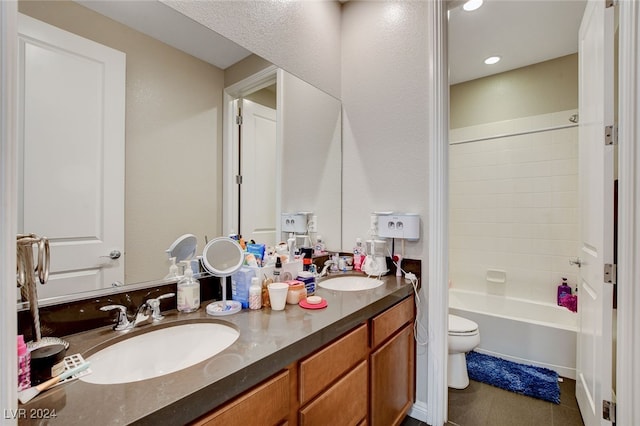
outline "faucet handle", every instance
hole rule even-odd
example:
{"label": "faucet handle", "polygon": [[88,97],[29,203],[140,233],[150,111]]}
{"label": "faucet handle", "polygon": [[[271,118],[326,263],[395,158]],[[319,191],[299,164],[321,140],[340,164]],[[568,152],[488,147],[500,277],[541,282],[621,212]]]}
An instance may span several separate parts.
{"label": "faucet handle", "polygon": [[131,324],[127,316],[126,308],[122,305],[107,305],[100,307],[100,310],[103,311],[118,310],[118,314],[116,323],[113,328],[114,330],[118,331],[125,330],[130,328]]}
{"label": "faucet handle", "polygon": [[160,300],[176,296],[175,293],[167,293],[153,299],[148,299],[146,302],[148,306],[152,309],[152,317],[154,321],[158,321],[164,318],[160,311]]}

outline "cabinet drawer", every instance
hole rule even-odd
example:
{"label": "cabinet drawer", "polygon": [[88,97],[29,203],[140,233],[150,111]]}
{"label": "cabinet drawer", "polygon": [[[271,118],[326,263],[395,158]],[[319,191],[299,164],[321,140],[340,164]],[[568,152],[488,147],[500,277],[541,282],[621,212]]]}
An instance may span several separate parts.
{"label": "cabinet drawer", "polygon": [[300,362],[300,403],[304,404],[313,398],[348,371],[359,362],[368,356],[368,333],[367,324],[363,324],[354,330],[328,346]]}
{"label": "cabinet drawer", "polygon": [[193,423],[194,426],[213,426],[217,425],[232,426],[261,426],[281,424],[289,416],[289,372],[285,371],[261,384],[234,400]]}
{"label": "cabinet drawer", "polygon": [[329,425],[336,426],[361,424],[362,419],[366,419],[368,395],[367,388],[368,362],[365,360],[316,399],[300,410],[299,426],[324,426]]}
{"label": "cabinet drawer", "polygon": [[404,325],[412,320],[414,316],[414,307],[413,296],[411,296],[371,320],[372,332],[372,348],[376,348],[378,346]]}

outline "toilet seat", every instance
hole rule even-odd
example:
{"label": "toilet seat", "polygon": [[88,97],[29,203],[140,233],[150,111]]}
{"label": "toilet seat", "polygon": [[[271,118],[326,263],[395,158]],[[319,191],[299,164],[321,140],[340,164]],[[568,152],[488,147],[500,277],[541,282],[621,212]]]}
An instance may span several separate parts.
{"label": "toilet seat", "polygon": [[454,336],[465,336],[474,335],[478,333],[478,324],[468,319],[460,317],[455,315],[449,314],[448,317],[448,334]]}

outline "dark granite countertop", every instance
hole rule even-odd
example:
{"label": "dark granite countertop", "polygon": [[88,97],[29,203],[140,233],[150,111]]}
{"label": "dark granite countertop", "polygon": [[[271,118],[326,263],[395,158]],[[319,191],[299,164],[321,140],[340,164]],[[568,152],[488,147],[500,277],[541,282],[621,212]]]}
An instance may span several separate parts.
{"label": "dark granite countertop", "polygon": [[[178,313],[175,309],[164,313],[165,319],[157,324],[144,325],[127,332],[115,332],[108,326],[64,337],[71,343],[67,355],[80,353],[86,358],[111,343],[159,327],[164,327],[183,322],[219,321],[230,324],[240,331],[240,336],[234,344],[217,355],[186,369],[151,379],[126,384],[98,385],[76,380],[46,391],[27,404],[18,406],[24,410],[18,424],[104,425],[145,424],[184,424],[197,418],[266,379],[295,361],[309,354],[411,294],[414,288],[403,279],[390,276],[384,278],[385,284],[375,289],[355,292],[337,292],[318,288],[316,293],[327,300],[329,307],[319,310],[307,310],[295,305],[287,305],[284,311],[265,309],[255,311],[245,310],[229,316],[215,317],[207,315],[204,308],[208,302],[203,303],[201,309],[191,314]],[[161,354],[148,353],[150,358]]]}

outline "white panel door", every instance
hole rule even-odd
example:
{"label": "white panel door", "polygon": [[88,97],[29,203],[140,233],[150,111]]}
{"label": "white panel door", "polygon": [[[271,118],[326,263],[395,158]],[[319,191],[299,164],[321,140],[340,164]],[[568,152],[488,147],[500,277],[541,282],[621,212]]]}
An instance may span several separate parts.
{"label": "white panel door", "polygon": [[605,282],[604,264],[613,264],[613,232],[614,182],[613,167],[614,149],[612,145],[605,145],[605,126],[613,124],[613,30],[613,8],[605,8],[605,2],[598,0],[587,3],[579,34],[579,176],[581,240],[580,256],[582,263],[579,273],[579,306],[580,324],[578,340],[576,398],[586,426],[612,424],[602,418],[603,400],[612,400],[612,319],[613,286]]}
{"label": "white panel door", "polygon": [[276,182],[276,110],[245,99],[241,101],[242,117],[240,152],[240,173],[242,177],[242,183],[240,187],[240,231],[245,241],[254,240],[272,247],[276,242],[276,198],[275,194]]}
{"label": "white panel door", "polygon": [[125,102],[125,54],[21,14],[19,20],[19,176],[20,194],[18,231],[49,237],[51,245],[50,279],[47,284],[38,288],[40,298],[108,287],[114,282],[124,280],[124,254],[118,259],[111,259],[108,254],[122,251],[124,247],[124,124]]}

